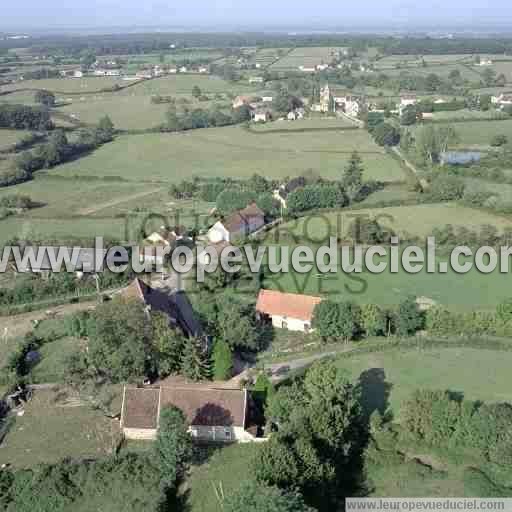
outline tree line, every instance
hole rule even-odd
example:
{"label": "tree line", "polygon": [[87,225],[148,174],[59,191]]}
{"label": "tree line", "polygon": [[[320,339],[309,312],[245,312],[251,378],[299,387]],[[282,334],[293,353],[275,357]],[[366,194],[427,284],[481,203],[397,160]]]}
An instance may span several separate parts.
{"label": "tree line", "polygon": [[109,117],[105,116],[100,121],[97,127],[80,130],[76,142],[70,142],[63,130],[58,129],[51,132],[46,142],[39,144],[32,150],[25,150],[16,156],[13,167],[0,175],[0,187],[13,185],[30,180],[33,173],[39,170],[51,168],[90,152],[104,144],[112,141],[114,137],[114,126]]}

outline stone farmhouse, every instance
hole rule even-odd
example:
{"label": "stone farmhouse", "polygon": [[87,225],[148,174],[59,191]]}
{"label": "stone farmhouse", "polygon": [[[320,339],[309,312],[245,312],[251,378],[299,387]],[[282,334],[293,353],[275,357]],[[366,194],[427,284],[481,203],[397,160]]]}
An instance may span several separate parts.
{"label": "stone farmhouse", "polygon": [[141,388],[124,386],[120,425],[126,439],[155,440],[158,431],[160,412],[165,406],[173,406],[182,410],[188,423],[191,436],[195,441],[223,443],[239,442],[244,443],[266,440],[258,435],[258,428],[253,419],[256,415],[253,402],[247,389],[214,388],[212,384],[195,383],[167,384],[165,380],[160,386]]}
{"label": "stone farmhouse", "polygon": [[256,310],[257,318],[261,321],[270,321],[274,327],[285,329],[292,331],[310,332],[312,328],[312,320],[315,307],[323,300],[319,297],[287,293],[270,290],[261,290],[259,294],[256,306]]}
{"label": "stone farmhouse", "polygon": [[223,241],[231,243],[237,238],[242,238],[258,230],[265,225],[264,213],[254,202],[242,210],[233,213],[226,219],[216,222],[208,232],[208,240],[213,244],[218,243]]}

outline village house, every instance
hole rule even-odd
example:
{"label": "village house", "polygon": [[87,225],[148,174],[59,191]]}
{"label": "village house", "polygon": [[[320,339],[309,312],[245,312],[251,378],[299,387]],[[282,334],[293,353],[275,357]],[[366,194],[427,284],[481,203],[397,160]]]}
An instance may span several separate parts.
{"label": "village house", "polygon": [[204,349],[208,351],[209,345],[209,341],[203,334],[202,327],[185,292],[178,290],[163,289],[154,288],[145,283],[137,277],[133,282],[117,294],[125,300],[136,300],[143,303],[148,314],[155,311],[162,313],[169,318],[169,326],[173,328],[179,328],[187,337],[191,337],[204,339]]}
{"label": "village house", "polygon": [[136,76],[137,78],[142,79],[150,79],[154,76],[153,75],[151,70],[140,70],[142,71],[137,71]]}
{"label": "village house", "polygon": [[212,384],[183,383],[167,384],[165,380],[159,387],[138,388],[125,386],[123,393],[122,408],[120,423],[125,439],[142,440],[155,440],[158,431],[160,413],[163,408],[171,406],[177,407],[183,412],[189,426],[188,430],[193,440],[201,442],[222,443],[246,443],[266,440],[258,435],[258,427],[252,420],[253,402],[247,389],[214,388]]}
{"label": "village house", "polygon": [[159,231],[154,232],[145,238],[139,249],[139,253],[140,261],[152,264],[157,264],[161,265],[165,262],[163,256],[157,254],[157,249],[167,248],[169,247],[174,248],[178,242],[188,238],[186,228],[182,227],[176,227],[172,229],[162,226]]}
{"label": "village house", "polygon": [[323,300],[319,297],[287,293],[270,290],[261,290],[259,294],[256,306],[256,312],[258,320],[265,322],[270,321],[273,327],[309,333],[312,328],[312,320],[315,307]]}
{"label": "village house", "polygon": [[273,101],[273,96],[263,96],[262,98],[262,102],[265,103],[272,103]]}
{"label": "village house", "polygon": [[300,67],[299,65],[299,70],[303,72],[306,72],[313,73],[316,71],[316,67],[310,67],[302,65]]}
{"label": "village house", "polygon": [[306,186],[306,181],[304,177],[299,176],[290,180],[285,184],[279,185],[281,186],[273,191],[273,198],[280,202],[283,208],[287,209],[287,203],[286,201],[289,194],[298,188]]}
{"label": "village house", "polygon": [[402,116],[403,112],[408,106],[415,105],[417,104],[418,100],[416,95],[404,95],[400,97],[399,111],[399,115]]}
{"label": "village house", "polygon": [[265,225],[264,213],[254,202],[242,210],[233,213],[225,219],[217,222],[214,225],[208,232],[208,238],[210,242],[214,244],[223,241],[233,243],[234,239],[245,237],[258,230]]}
{"label": "village house", "polygon": [[83,78],[84,74],[81,70],[75,70],[73,73],[73,78]]}
{"label": "village house", "polygon": [[200,68],[199,66],[198,72],[202,74],[207,73],[208,73],[208,68],[203,66],[201,66]]}
{"label": "village house", "polygon": [[302,108],[298,108],[289,112],[287,116],[287,119],[291,121],[299,120],[304,118],[305,114],[305,110]]}
{"label": "village house", "polygon": [[512,94],[503,94],[503,93],[498,96],[494,96],[491,98],[491,102],[499,107],[503,108],[505,106],[512,105]]}
{"label": "village house", "polygon": [[153,76],[157,77],[162,76],[165,74],[165,71],[163,67],[159,65],[155,65],[153,68],[152,72]]}
{"label": "village house", "polygon": [[260,101],[260,98],[253,96],[241,95],[236,97],[233,101],[232,105],[233,109],[235,109],[239,108],[244,105],[249,105],[256,102]]}
{"label": "village house", "polygon": [[269,110],[263,109],[259,109],[254,112],[254,122],[266,122],[270,120],[271,118],[271,113]]}

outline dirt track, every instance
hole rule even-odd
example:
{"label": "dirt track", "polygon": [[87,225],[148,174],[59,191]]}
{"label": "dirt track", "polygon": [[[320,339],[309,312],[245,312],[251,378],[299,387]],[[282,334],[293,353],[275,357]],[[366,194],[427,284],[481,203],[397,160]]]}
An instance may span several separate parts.
{"label": "dirt track", "polygon": [[91,207],[78,210],[78,215],[86,216],[91,215],[100,211],[104,209],[136,199],[149,195],[160,192],[163,188],[159,188],[148,191],[141,192],[127,196],[122,197],[108,202],[99,204]]}

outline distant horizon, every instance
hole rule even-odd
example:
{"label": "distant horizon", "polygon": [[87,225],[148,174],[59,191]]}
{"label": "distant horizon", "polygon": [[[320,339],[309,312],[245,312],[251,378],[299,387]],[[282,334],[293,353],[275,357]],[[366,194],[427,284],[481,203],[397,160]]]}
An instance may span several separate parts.
{"label": "distant horizon", "polygon": [[456,37],[469,36],[486,36],[495,35],[512,37],[512,21],[492,24],[456,25],[419,25],[415,26],[410,24],[382,25],[353,25],[349,27],[342,27],[315,25],[311,24],[307,26],[293,25],[288,26],[274,25],[217,25],[213,27],[209,25],[167,25],[157,24],[153,25],[141,24],[107,25],[58,25],[42,27],[38,26],[0,26],[0,36],[26,35],[30,36],[57,35],[93,35],[159,33],[164,34],[187,33],[261,33],[291,35],[362,35],[397,35],[452,36]]}
{"label": "distant horizon", "polygon": [[268,0],[261,0],[258,4],[237,0],[195,0],[179,5],[158,0],[149,0],[143,3],[133,0],[73,0],[71,5],[62,4],[61,0],[21,0],[3,5],[0,32],[37,32],[116,31],[184,31],[231,32],[235,31],[312,33],[317,32],[369,33],[410,32],[469,32],[486,33],[512,31],[512,4],[503,0],[495,0],[492,4],[478,0],[436,0],[428,5],[417,4],[409,0],[391,0],[385,4],[376,0],[361,0],[355,5],[342,5],[335,0],[325,0],[318,5],[296,0],[282,0],[278,3]]}

